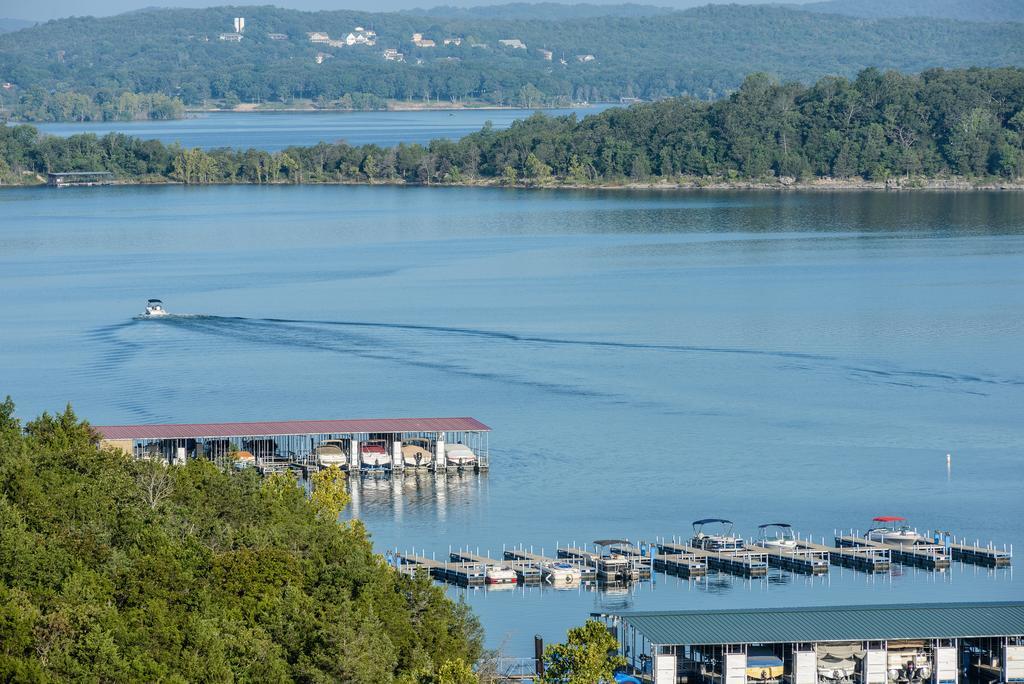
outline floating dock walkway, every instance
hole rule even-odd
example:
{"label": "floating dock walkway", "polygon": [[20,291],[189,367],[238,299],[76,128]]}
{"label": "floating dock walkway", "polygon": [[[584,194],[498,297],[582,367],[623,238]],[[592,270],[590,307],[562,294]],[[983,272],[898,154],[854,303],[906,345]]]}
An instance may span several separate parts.
{"label": "floating dock walkway", "polygon": [[654,556],[654,568],[658,571],[687,578],[703,577],[707,574],[708,566],[704,557],[698,557],[693,554],[682,553],[666,554],[659,553]]}
{"label": "floating dock walkway", "polygon": [[709,551],[683,544],[661,542],[656,544],[659,553],[667,555],[687,554],[697,558],[703,558],[709,568],[746,577],[757,577],[767,575],[769,566],[767,554],[762,551],[743,551],[730,553]]}
{"label": "floating dock walkway", "polygon": [[600,553],[574,547],[561,547],[557,549],[558,559],[566,559],[595,568],[599,581],[608,583],[625,582],[651,578],[651,571],[649,561],[644,559],[642,555],[632,556],[620,553],[621,558],[613,558]]}
{"label": "floating dock walkway", "polygon": [[419,568],[425,569],[433,579],[463,586],[482,586],[486,584],[486,565],[476,562],[442,562],[425,556],[401,553],[397,555],[399,571],[408,574],[412,574]]}
{"label": "floating dock walkway", "polygon": [[476,563],[485,567],[492,566],[508,567],[515,571],[520,584],[540,584],[542,575],[539,565],[531,561],[519,560],[498,560],[466,551],[452,551],[449,555],[452,562],[457,563]]}
{"label": "floating dock walkway", "polygon": [[571,560],[554,558],[538,554],[533,553],[522,548],[517,549],[505,549],[504,554],[506,561],[529,563],[539,568],[542,565],[550,563],[567,562],[577,568],[581,574],[580,581],[586,583],[590,583],[598,581],[598,573],[595,567]]}
{"label": "floating dock walkway", "polygon": [[987,546],[969,545],[964,540],[960,542],[953,541],[948,545],[952,559],[972,564],[993,567],[1002,567],[1010,565],[1012,561],[1012,547],[1000,549],[996,548],[991,543]]}
{"label": "floating dock walkway", "polygon": [[951,555],[945,550],[944,545],[928,543],[922,544],[900,545],[888,544],[850,535],[838,535],[834,538],[837,547],[855,547],[881,549],[887,549],[893,559],[902,564],[915,566],[933,570],[939,570],[950,567],[951,562]]}
{"label": "floating dock walkway", "polygon": [[815,551],[828,554],[828,559],[830,564],[870,573],[888,572],[891,567],[891,556],[888,550],[870,547],[860,547],[836,548],[798,539],[796,544],[801,550]]}
{"label": "floating dock walkway", "polygon": [[774,547],[755,545],[747,545],[746,550],[753,552],[766,553],[769,566],[801,573],[814,575],[828,572],[830,561],[830,551],[826,549],[797,548],[792,550],[786,550]]}

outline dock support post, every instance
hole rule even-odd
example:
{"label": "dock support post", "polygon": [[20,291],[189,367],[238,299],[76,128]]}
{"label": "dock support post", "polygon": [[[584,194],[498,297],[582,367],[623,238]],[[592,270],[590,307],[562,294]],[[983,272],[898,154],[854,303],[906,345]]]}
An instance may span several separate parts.
{"label": "dock support post", "polygon": [[392,448],[392,471],[400,470],[404,470],[404,461],[402,453],[402,443],[400,439],[396,439],[393,443]]}
{"label": "dock support post", "polygon": [[351,443],[352,464],[349,469],[358,472],[361,468],[360,441],[353,439]]}
{"label": "dock support post", "polygon": [[447,471],[447,461],[445,447],[445,433],[439,433],[437,438],[435,441],[435,456],[436,468],[440,471]]}

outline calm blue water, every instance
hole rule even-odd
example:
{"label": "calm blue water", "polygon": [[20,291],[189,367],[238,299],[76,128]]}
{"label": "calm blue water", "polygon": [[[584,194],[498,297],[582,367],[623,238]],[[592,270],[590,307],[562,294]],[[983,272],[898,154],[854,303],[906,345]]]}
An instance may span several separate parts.
{"label": "calm blue water", "polygon": [[[215,148],[220,147],[256,148],[274,151],[297,145],[313,145],[320,141],[331,142],[344,141],[352,145],[372,144],[391,146],[400,142],[424,144],[438,138],[456,139],[481,129],[488,120],[497,129],[508,128],[514,121],[530,116],[534,110],[458,110],[451,111],[339,112],[265,112],[196,114],[182,120],[162,121],[36,124],[41,131],[60,136],[87,133],[102,135],[111,132],[120,132],[146,139],[158,139],[166,143],[178,143],[187,147]],[[581,117],[602,111],[608,104],[569,109],[543,110],[547,115],[556,116],[574,113]]]}
{"label": "calm blue water", "polygon": [[[905,514],[918,524],[1020,546],[1024,538],[1024,426],[1024,195],[1012,193],[620,193],[376,187],[112,187],[73,190],[19,189],[0,191],[0,392],[13,394],[24,417],[71,403],[94,423],[443,415],[472,415],[494,427],[490,474],[364,481],[355,486],[354,513],[365,520],[380,549],[417,547],[442,555],[453,544],[499,552],[504,543],[550,548],[557,542],[685,534],[696,517],[729,516],[748,535],[762,522],[787,520],[805,533],[829,537],[835,527],[860,527],[877,514]],[[540,591],[466,592],[496,647],[527,655],[534,632],[556,639],[595,609],[753,606],[1021,598],[1024,592],[1011,571],[992,572],[967,566],[939,574],[897,568],[891,576],[873,578],[840,568],[815,581],[781,572],[753,583],[721,576],[695,583],[662,577],[627,594]],[[172,311],[207,317],[134,322],[147,297],[161,297]]]}

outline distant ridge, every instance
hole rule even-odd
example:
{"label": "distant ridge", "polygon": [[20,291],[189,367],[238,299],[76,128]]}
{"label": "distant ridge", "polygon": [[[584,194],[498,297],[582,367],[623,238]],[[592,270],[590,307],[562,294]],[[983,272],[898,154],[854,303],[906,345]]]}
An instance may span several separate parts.
{"label": "distant ridge", "polygon": [[26,20],[10,18],[0,18],[0,33],[4,33],[11,32],[34,26],[37,22]]}
{"label": "distant ridge", "polygon": [[798,8],[810,11],[868,18],[928,17],[935,18],[985,22],[1024,21],[1024,1],[1018,0],[828,0],[794,6]]}
{"label": "distant ridge", "polygon": [[542,18],[549,20],[614,16],[619,17],[644,17],[655,16],[677,11],[679,8],[632,3],[614,4],[595,4],[587,3],[571,4],[555,2],[517,2],[504,4],[463,7],[441,5],[427,9],[419,8],[404,11],[404,13],[422,16],[454,18],[499,19],[508,19],[513,20]]}

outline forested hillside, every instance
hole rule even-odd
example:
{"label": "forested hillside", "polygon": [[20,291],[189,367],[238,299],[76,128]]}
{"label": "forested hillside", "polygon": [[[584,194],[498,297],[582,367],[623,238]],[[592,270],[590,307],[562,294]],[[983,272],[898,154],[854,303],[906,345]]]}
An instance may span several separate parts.
{"label": "forested hillside", "polygon": [[459,141],[436,140],[428,146],[402,145],[392,148],[325,143],[270,153],[259,150],[188,150],[118,134],[62,138],[42,136],[30,125],[0,128],[0,183],[32,182],[38,172],[107,169],[127,180],[209,183],[342,182],[433,183],[580,184],[660,179],[671,182],[825,178],[886,180],[898,177],[906,180],[949,177],[1020,179],[1024,172],[1024,68],[925,71],[920,77],[867,69],[854,80],[830,77],[809,86],[776,83],[764,74],[750,76],[736,93],[713,104],[686,97],[611,109],[579,121],[573,116],[554,118],[538,114],[499,132],[488,127]]}
{"label": "forested hillside", "polygon": [[[287,102],[302,98],[330,107],[348,94],[348,102],[379,103],[381,99],[516,104],[530,107],[572,101],[608,101],[625,97],[651,100],[684,94],[707,100],[733,91],[751,71],[764,71],[784,81],[810,82],[824,75],[852,75],[869,66],[915,72],[932,67],[1024,65],[1024,24],[969,23],[927,18],[866,20],[779,7],[730,5],[705,7],[655,16],[590,16],[550,19],[426,17],[409,13],[303,12],[265,7],[234,7],[140,11],[108,18],[68,18],[0,36],[0,79],[12,85],[0,93],[0,102],[26,119],[89,118],[97,113],[70,100],[74,91],[100,104],[116,100],[123,91],[171,96],[188,105]],[[317,31],[341,38],[358,26],[376,31],[377,44],[334,47],[308,41],[307,33]],[[241,41],[219,39],[237,15],[246,17]],[[435,47],[416,47],[410,40],[415,32],[436,43]],[[387,61],[382,52],[389,48],[404,54],[404,61]],[[502,46],[501,39],[520,39],[526,49]],[[445,38],[463,38],[458,44],[443,45]]]}
{"label": "forested hillside", "polygon": [[1024,3],[1018,0],[827,0],[823,2],[814,2],[801,5],[801,9],[870,18],[887,18],[912,16],[954,19],[966,21],[1002,22],[1010,21],[1019,22],[1024,21]]}
{"label": "forested hillside", "polygon": [[106,682],[288,681],[429,684],[453,684],[480,655],[480,627],[464,605],[455,605],[426,578],[410,579],[392,571],[372,549],[361,523],[338,524],[335,498],[318,507],[289,476],[259,477],[253,470],[224,472],[205,460],[174,468],[98,449],[89,427],[68,411],[20,425],[10,401],[0,402],[0,680],[7,682],[85,681]]}

